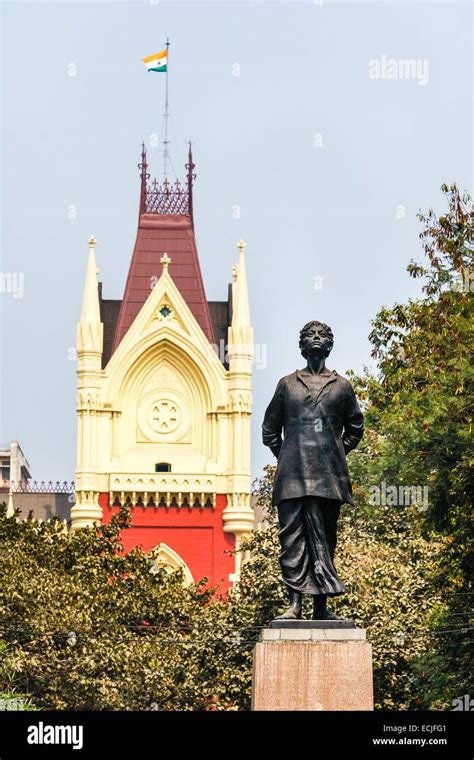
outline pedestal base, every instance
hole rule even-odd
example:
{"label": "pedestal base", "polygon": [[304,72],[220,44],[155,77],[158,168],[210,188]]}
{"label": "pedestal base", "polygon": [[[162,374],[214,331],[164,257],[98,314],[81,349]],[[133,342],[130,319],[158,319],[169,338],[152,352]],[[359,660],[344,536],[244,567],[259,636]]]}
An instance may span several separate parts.
{"label": "pedestal base", "polygon": [[365,630],[355,628],[353,623],[346,621],[330,623],[326,621],[273,621],[268,629],[264,629],[254,650],[252,696],[252,710],[279,710],[302,711],[327,710],[331,711],[350,710],[373,710],[372,650],[370,643],[366,641]]}

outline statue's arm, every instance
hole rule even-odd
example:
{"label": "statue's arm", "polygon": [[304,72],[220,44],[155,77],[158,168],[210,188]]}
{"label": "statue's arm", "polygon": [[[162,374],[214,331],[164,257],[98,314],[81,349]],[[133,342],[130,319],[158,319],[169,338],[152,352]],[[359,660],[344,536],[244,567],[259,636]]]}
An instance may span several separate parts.
{"label": "statue's arm", "polygon": [[355,449],[359,442],[363,436],[364,428],[364,420],[354,390],[349,383],[346,390],[345,412],[344,412],[342,440],[344,448],[346,454]]}
{"label": "statue's arm", "polygon": [[282,444],[282,432],[284,420],[284,384],[282,379],[278,384],[273,397],[265,412],[262,428],[262,436],[263,444],[269,447],[274,455],[278,458]]}

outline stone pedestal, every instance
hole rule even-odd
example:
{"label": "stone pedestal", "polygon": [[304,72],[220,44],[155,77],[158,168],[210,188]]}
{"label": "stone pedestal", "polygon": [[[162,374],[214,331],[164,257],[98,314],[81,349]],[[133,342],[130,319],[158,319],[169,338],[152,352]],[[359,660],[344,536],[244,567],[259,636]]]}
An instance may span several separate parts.
{"label": "stone pedestal", "polygon": [[365,630],[356,628],[352,621],[273,621],[267,629],[263,629],[254,650],[252,696],[252,710],[279,710],[302,711],[325,710],[329,711],[352,710],[373,711],[372,647],[366,639]]}

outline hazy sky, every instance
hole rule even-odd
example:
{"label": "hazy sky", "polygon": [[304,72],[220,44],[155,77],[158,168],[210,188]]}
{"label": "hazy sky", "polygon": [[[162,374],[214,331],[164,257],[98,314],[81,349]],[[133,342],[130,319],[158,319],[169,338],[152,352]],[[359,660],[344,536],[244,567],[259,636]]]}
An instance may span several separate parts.
{"label": "hazy sky", "polygon": [[[196,165],[195,214],[198,247],[208,299],[225,300],[239,237],[247,241],[247,262],[252,315],[260,365],[254,372],[253,475],[273,457],[259,442],[262,415],[279,377],[303,365],[298,349],[298,331],[313,317],[331,324],[336,343],[328,365],[340,371],[359,370],[370,361],[369,325],[379,308],[417,294],[419,286],[405,271],[409,259],[422,257],[416,212],[431,206],[442,209],[441,182],[457,181],[462,189],[472,190],[472,5],[459,2],[207,2],[147,2],[2,2],[2,126],[1,272],[18,275],[2,282],[1,307],[1,440],[19,439],[36,479],[73,479],[75,462],[75,361],[71,359],[86,267],[88,237],[93,233],[98,241],[96,252],[106,298],[121,298],[135,238],[139,195],[138,164],[141,139],[149,145],[162,126],[165,76],[147,73],[140,59],[163,48],[168,35],[171,41],[170,92],[172,159],[177,175],[183,177],[187,139],[192,138]],[[153,167],[159,166],[159,149],[149,148]]]}

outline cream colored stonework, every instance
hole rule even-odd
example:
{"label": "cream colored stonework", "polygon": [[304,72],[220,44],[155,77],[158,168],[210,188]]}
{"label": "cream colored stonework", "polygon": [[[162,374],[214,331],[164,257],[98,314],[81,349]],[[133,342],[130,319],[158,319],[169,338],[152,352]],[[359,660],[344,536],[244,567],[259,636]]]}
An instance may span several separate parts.
{"label": "cream colored stonework", "polygon": [[153,561],[149,573],[156,574],[163,568],[168,572],[173,572],[180,569],[183,573],[184,585],[187,586],[193,584],[194,580],[189,568],[179,555],[172,549],[164,543],[162,543],[152,549],[151,553],[153,557]]}
{"label": "cream colored stonework", "polygon": [[[100,492],[108,493],[111,499],[136,504],[140,497],[145,504],[150,497],[183,503],[183,499],[215,505],[216,494],[227,494],[228,504],[223,515],[223,530],[236,535],[237,541],[253,528],[253,511],[250,505],[250,455],[251,369],[253,353],[253,331],[250,323],[245,265],[244,245],[239,243],[239,262],[233,273],[233,317],[228,338],[229,371],[225,369],[173,281],[173,260],[163,256],[161,276],[105,368],[101,368],[104,326],[100,323],[94,239],[89,240],[89,257],[81,316],[77,331],[78,362],[76,504],[72,510],[72,528],[76,529],[100,521],[103,513],[97,501]],[[170,473],[155,472],[156,463],[171,463]],[[236,560],[236,578],[239,572],[239,560]]]}

